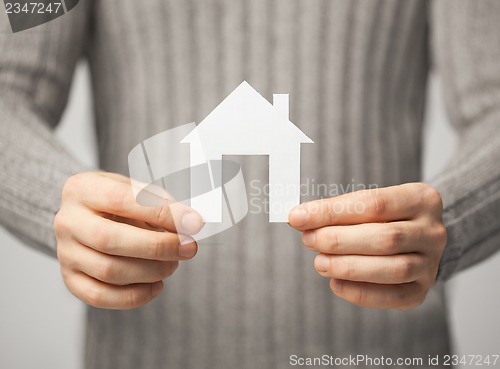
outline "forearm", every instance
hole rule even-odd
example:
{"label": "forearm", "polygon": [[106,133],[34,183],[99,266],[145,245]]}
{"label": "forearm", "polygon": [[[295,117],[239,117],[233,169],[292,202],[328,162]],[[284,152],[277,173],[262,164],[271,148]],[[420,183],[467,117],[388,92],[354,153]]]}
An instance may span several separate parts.
{"label": "forearm", "polygon": [[455,273],[487,257],[500,248],[500,147],[500,61],[500,2],[493,0],[476,1],[460,0],[437,0],[432,3],[431,31],[434,63],[443,81],[444,93],[451,122],[456,127],[461,139],[458,152],[446,170],[430,184],[439,190],[444,202],[444,220],[448,233],[448,240],[441,262],[438,278],[445,281]]}
{"label": "forearm", "polygon": [[459,151],[447,170],[437,179],[432,183],[441,193],[444,203],[444,210],[443,217],[448,233],[448,241],[441,261],[438,279],[447,280],[456,273],[486,258],[500,249],[500,224],[499,220],[500,208],[500,140],[499,130],[500,124],[500,113],[484,116],[482,122],[473,126],[465,134],[462,140]]}
{"label": "forearm", "polygon": [[52,222],[59,207],[61,190],[66,180],[70,175],[83,169],[65,150],[57,140],[53,132],[60,119],[65,107],[75,66],[85,52],[88,22],[92,2],[82,2],[73,11],[55,20],[29,30],[13,34],[7,22],[0,23],[0,224],[31,245],[53,254],[56,249]]}
{"label": "forearm", "polygon": [[55,241],[52,223],[55,214],[59,207],[61,190],[67,178],[71,175],[84,169],[64,149],[45,122],[34,112],[22,104],[15,105],[5,99],[0,98],[0,151],[2,155],[0,162],[0,224],[33,246],[51,254],[55,253]]}

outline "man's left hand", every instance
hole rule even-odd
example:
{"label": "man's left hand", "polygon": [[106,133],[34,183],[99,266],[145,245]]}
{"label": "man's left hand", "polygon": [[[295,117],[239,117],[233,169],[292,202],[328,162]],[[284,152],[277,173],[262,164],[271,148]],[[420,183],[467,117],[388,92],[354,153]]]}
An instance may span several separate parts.
{"label": "man's left hand", "polygon": [[321,276],[330,279],[330,287],[334,294],[354,304],[366,307],[405,310],[414,308],[422,304],[428,291],[434,284],[443,250],[446,243],[446,229],[442,222],[442,202],[440,194],[433,188],[422,183],[411,183],[390,187],[358,191],[327,199],[323,199],[302,204],[293,209],[288,217],[290,225],[303,233],[302,239],[305,246],[311,250],[319,253],[315,258],[314,267]]}

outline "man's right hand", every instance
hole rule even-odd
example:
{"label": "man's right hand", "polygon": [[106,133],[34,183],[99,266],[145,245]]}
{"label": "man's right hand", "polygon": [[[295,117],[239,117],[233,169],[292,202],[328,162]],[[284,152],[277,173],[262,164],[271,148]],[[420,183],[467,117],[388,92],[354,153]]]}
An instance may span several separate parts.
{"label": "man's right hand", "polygon": [[71,293],[84,302],[92,306],[109,309],[131,309],[144,305],[159,295],[163,289],[163,280],[173,274],[178,266],[178,261],[190,259],[197,253],[197,243],[189,236],[198,233],[203,226],[201,216],[190,208],[179,203],[172,202],[165,198],[160,207],[143,207],[134,200],[130,179],[117,174],[98,172],[76,174],[69,178],[63,189],[61,207],[54,220],[54,227],[57,240],[57,253],[64,281]]}

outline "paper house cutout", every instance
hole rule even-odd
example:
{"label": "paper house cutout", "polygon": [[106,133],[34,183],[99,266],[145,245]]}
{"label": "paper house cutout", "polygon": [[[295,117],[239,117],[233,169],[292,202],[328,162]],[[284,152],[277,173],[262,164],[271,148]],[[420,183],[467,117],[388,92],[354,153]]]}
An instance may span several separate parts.
{"label": "paper house cutout", "polygon": [[[314,142],[289,120],[289,94],[274,94],[272,105],[249,84],[245,80],[211,112],[200,124],[180,142],[190,144],[190,163],[192,167],[212,160],[219,161],[223,159],[223,155],[269,155],[269,222],[287,222],[290,210],[300,203],[300,151],[302,143],[312,143]],[[222,191],[220,190],[191,199],[191,206],[198,211],[206,222],[222,222]],[[197,178],[191,178],[192,187]],[[223,173],[211,173],[218,176]]]}

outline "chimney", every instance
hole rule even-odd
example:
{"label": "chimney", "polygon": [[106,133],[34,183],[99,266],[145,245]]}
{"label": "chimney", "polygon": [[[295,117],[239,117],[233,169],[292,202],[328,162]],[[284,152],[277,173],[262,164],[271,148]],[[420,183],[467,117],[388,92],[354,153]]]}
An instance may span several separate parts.
{"label": "chimney", "polygon": [[289,120],[289,95],[287,94],[274,94],[273,97],[273,106],[275,110],[278,115],[279,116],[283,117]]}

